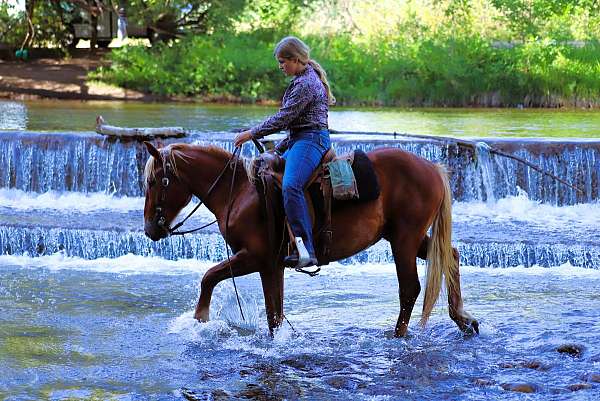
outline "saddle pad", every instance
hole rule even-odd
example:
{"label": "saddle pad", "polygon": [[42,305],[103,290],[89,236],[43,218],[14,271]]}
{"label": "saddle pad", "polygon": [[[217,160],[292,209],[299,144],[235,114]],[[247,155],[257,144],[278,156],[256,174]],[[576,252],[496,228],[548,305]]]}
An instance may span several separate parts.
{"label": "saddle pad", "polygon": [[380,187],[372,163],[364,151],[360,150],[355,150],[354,155],[354,159],[352,165],[352,169],[355,177],[359,195],[358,201],[363,202],[375,200],[380,196]]}

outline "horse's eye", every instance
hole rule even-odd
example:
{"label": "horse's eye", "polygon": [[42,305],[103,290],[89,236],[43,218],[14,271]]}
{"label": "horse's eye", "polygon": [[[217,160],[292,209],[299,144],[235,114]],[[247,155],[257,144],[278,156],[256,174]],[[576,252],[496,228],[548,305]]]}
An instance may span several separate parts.
{"label": "horse's eye", "polygon": [[151,179],[153,180],[149,180],[148,183],[148,188],[150,188],[155,185],[156,181],[155,179]]}

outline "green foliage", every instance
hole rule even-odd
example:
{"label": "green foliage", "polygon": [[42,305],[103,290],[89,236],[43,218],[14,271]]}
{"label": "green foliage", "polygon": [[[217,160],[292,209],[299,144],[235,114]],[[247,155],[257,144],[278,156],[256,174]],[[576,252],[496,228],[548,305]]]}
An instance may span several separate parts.
{"label": "green foliage", "polygon": [[491,0],[491,2],[496,8],[502,12],[504,16],[503,20],[509,25],[513,33],[521,40],[538,39],[543,32],[554,31],[561,33],[560,36],[564,37],[571,23],[570,19],[579,11],[583,9],[593,13],[598,13],[598,2],[594,0]]}
{"label": "green foliage", "polygon": [[216,31],[226,31],[232,27],[232,21],[237,18],[244,8],[246,0],[223,0],[219,1],[205,0],[173,0],[169,1],[159,0],[127,0],[127,14],[130,21],[143,25],[148,26],[164,38],[172,38],[187,34],[201,34],[212,33]]}
{"label": "green foliage", "polygon": [[112,51],[112,64],[110,68],[101,70],[97,73],[99,78],[121,86],[138,89],[162,95],[207,95],[221,97],[235,96],[245,100],[270,99],[278,97],[285,85],[272,54],[273,41],[263,41],[267,34],[240,35],[227,38],[219,36],[207,37],[188,37],[172,45],[160,44],[152,48],[138,47],[127,47]]}
{"label": "green foliage", "polygon": [[[67,47],[73,39],[73,35],[68,26],[72,16],[70,12],[74,6],[70,1],[58,1],[46,2],[36,2],[32,20],[34,35],[31,44],[32,47],[53,47],[57,46],[63,48]],[[26,13],[22,11],[15,13],[14,9],[10,12],[14,6],[9,3],[0,2],[0,42],[14,48],[20,47],[23,43],[27,33],[27,18]]]}
{"label": "green foliage", "polygon": [[33,22],[35,34],[32,45],[36,47],[46,47],[56,45],[61,48],[65,48],[73,41],[73,34],[68,27],[72,17],[70,12],[75,7],[70,1],[59,1],[41,2],[37,1],[36,6],[32,22]]}
{"label": "green foliage", "polygon": [[247,26],[250,30],[261,29],[267,29],[284,32],[294,28],[299,24],[302,16],[302,11],[312,11],[315,1],[311,0],[254,0],[249,2],[243,12],[239,17],[239,21],[242,26]]}
{"label": "green foliage", "polygon": [[[311,36],[304,38],[312,47],[312,55],[327,71],[333,92],[340,104],[457,106],[480,105],[554,105],[568,103],[568,99],[597,100],[600,92],[600,44],[592,42],[580,48],[547,40],[511,47],[494,47],[486,40],[476,35],[454,36],[438,34],[417,42],[382,39],[374,46],[352,44],[349,36]],[[162,44],[154,48],[128,47],[112,51],[112,66],[99,71],[97,78],[122,86],[169,96],[177,95],[215,97],[251,101],[280,98],[286,84],[272,56],[272,50],[278,38],[269,30],[231,35],[187,38],[171,45]]]}
{"label": "green foliage", "polygon": [[[327,71],[333,92],[339,104],[433,106],[507,106],[521,104],[529,106],[598,103],[600,96],[600,47],[598,43],[600,12],[596,0],[410,0],[399,5],[395,0],[352,0],[341,2],[297,0],[259,0],[246,3],[244,11],[234,16],[230,8],[227,21],[236,22],[212,31],[210,36],[186,36],[167,45],[162,44],[152,48],[130,47],[112,51],[112,65],[99,71],[96,78],[118,85],[169,96],[179,95],[254,101],[280,99],[286,84],[272,57],[273,47],[281,37],[295,32],[312,47],[312,55]],[[155,7],[154,13],[167,2],[131,1],[132,8],[144,4]]]}
{"label": "green foliage", "polygon": [[15,13],[14,6],[10,3],[0,2],[0,43],[13,48],[20,46],[24,39],[26,33],[25,16],[23,12]]}

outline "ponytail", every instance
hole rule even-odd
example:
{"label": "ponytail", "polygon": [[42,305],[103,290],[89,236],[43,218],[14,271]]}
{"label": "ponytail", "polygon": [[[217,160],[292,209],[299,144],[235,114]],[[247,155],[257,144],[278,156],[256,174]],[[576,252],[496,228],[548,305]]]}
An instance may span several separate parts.
{"label": "ponytail", "polygon": [[309,59],[308,64],[312,66],[322,82],[325,88],[327,93],[328,101],[329,105],[333,105],[337,102],[332,92],[327,78],[327,74],[320,64],[313,59]]}

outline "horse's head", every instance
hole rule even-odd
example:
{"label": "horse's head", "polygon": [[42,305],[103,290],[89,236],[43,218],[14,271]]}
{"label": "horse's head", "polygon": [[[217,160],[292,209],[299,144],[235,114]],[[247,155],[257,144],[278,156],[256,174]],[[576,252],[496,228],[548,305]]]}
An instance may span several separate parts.
{"label": "horse's head", "polygon": [[170,233],[170,225],[181,210],[191,201],[192,195],[190,188],[181,178],[176,162],[175,152],[170,147],[158,150],[150,142],[144,142],[149,152],[152,157],[147,161],[144,174],[145,186],[144,229],[147,236],[154,241],[167,237]]}

